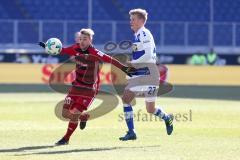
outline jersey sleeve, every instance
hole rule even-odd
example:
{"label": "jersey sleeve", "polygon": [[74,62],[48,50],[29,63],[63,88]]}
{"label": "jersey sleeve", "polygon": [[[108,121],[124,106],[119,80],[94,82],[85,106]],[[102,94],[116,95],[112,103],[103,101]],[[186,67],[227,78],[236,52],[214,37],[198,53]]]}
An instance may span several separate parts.
{"label": "jersey sleeve", "polygon": [[108,63],[110,63],[119,68],[119,69],[123,69],[121,68],[126,67],[125,65],[120,62],[116,59],[96,49],[92,47],[90,49],[89,47],[89,52],[94,55],[101,61]]}
{"label": "jersey sleeve", "polygon": [[77,46],[76,45],[75,43],[74,45],[72,45],[68,47],[63,47],[60,53],[61,55],[65,55],[74,56],[76,54],[76,50],[75,50]]}

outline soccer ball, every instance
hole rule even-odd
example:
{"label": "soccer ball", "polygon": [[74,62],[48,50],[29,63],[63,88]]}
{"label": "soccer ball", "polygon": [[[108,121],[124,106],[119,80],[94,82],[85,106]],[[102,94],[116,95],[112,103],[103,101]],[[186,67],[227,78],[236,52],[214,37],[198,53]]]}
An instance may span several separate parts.
{"label": "soccer ball", "polygon": [[51,55],[56,55],[60,53],[62,49],[62,45],[61,41],[57,38],[51,38],[47,40],[45,48],[46,53],[47,53]]}

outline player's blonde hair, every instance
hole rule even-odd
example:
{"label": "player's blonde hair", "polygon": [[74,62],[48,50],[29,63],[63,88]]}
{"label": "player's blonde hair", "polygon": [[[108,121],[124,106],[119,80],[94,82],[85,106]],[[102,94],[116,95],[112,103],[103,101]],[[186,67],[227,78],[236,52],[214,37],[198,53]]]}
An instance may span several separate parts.
{"label": "player's blonde hair", "polygon": [[133,9],[129,11],[129,15],[137,15],[139,18],[144,20],[144,22],[146,22],[148,17],[148,14],[146,10],[139,8],[135,9]]}
{"label": "player's blonde hair", "polygon": [[94,31],[92,29],[88,28],[84,28],[80,30],[80,32],[81,34],[89,36],[92,40],[94,33]]}

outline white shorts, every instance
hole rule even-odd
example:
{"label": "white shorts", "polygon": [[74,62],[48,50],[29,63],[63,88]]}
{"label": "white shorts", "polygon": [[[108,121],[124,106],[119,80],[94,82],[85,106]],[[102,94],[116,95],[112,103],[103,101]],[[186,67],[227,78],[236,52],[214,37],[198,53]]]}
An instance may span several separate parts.
{"label": "white shorts", "polygon": [[145,85],[141,86],[137,86],[129,88],[129,90],[135,93],[137,97],[138,96],[143,96],[145,97],[145,101],[148,102],[155,102],[157,98],[157,95],[159,86],[153,85]]}

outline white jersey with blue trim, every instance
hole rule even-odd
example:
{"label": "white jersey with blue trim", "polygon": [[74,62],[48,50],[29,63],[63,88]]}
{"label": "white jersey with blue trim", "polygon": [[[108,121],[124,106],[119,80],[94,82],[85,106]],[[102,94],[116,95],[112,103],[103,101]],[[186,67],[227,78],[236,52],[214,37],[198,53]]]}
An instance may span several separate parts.
{"label": "white jersey with blue trim", "polygon": [[152,35],[150,31],[143,26],[134,34],[134,39],[132,47],[133,51],[132,54],[132,58],[131,62],[132,64],[137,63],[156,63],[156,49],[154,40]]}

